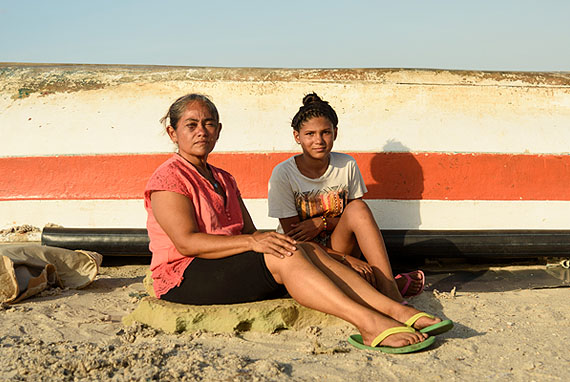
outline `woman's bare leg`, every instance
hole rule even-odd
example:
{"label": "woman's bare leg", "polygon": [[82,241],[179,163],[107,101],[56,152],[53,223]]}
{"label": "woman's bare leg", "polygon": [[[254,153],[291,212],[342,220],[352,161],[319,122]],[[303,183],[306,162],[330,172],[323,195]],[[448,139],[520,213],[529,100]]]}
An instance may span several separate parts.
{"label": "woman's bare leg", "polygon": [[[402,326],[399,322],[383,315],[367,306],[358,303],[342,291],[329,277],[313,264],[308,254],[300,247],[293,255],[282,259],[271,255],[264,255],[267,266],[277,282],[285,285],[290,295],[299,303],[310,308],[334,315],[355,325],[362,335],[364,343],[368,345],[373,341],[376,336],[388,328]],[[423,334],[418,333],[397,333],[389,336],[380,343],[384,346],[400,347],[420,342],[427,337]]]}
{"label": "woman's bare leg", "polygon": [[[321,247],[314,243],[303,243],[298,245],[300,245],[313,263],[320,270],[346,294],[350,298],[358,303],[371,308],[389,317],[402,323],[420,311],[410,306],[405,306],[380,293],[357,273],[350,268],[340,263],[328,255]],[[441,321],[439,318],[431,319],[422,316],[413,326],[418,330]]]}
{"label": "woman's bare leg", "polygon": [[[394,277],[383,238],[380,230],[371,211],[364,201],[358,199],[348,203],[331,236],[331,249],[348,254],[352,253],[357,243],[362,253],[372,268],[376,279],[376,288],[391,298],[398,302],[402,302],[403,298],[399,291],[400,289]],[[412,291],[419,286],[411,285]],[[402,284],[406,281],[402,279]]]}

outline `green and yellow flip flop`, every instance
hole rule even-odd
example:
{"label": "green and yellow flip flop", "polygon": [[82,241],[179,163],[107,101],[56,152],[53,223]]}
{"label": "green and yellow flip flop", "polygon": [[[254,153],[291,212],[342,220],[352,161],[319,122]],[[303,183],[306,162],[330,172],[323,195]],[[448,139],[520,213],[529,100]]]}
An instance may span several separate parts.
{"label": "green and yellow flip flop", "polygon": [[393,334],[400,333],[413,333],[417,332],[413,328],[400,326],[387,329],[381,333],[372,341],[371,346],[364,345],[361,334],[357,334],[351,335],[348,339],[349,343],[357,348],[364,350],[380,351],[386,353],[399,354],[415,352],[426,348],[433,344],[435,340],[435,337],[427,337],[424,341],[414,344],[401,347],[377,346],[379,344],[387,337]]}
{"label": "green and yellow flip flop", "polygon": [[[428,334],[432,336],[444,333],[452,329],[454,325],[451,320],[442,320],[441,322],[434,324],[419,330],[419,332],[423,333]],[[407,327],[413,328],[414,323],[421,317],[427,317],[431,319],[435,318],[434,316],[424,312],[420,312],[413,316],[404,323]]]}

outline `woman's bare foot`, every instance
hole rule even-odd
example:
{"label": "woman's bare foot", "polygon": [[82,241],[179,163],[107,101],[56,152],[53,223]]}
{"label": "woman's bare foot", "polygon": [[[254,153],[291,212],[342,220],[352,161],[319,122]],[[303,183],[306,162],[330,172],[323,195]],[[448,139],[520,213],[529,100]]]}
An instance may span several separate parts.
{"label": "woman's bare foot", "polygon": [[[402,323],[404,323],[412,317],[417,314],[422,312],[410,306],[406,306],[402,305],[398,311],[394,319]],[[436,317],[432,318],[423,316],[418,319],[413,323],[411,327],[419,331],[420,330],[432,325],[436,324],[442,321],[440,318]]]}
{"label": "woman's bare foot", "polygon": [[[380,342],[377,346],[401,347],[422,342],[429,336],[423,333],[417,332],[411,333],[405,332],[403,333],[395,333],[390,335]],[[388,329],[396,327],[402,327],[401,323],[386,317],[384,320],[378,322],[376,327],[373,326],[369,329],[359,329],[362,336],[363,342],[366,346],[371,346],[372,342],[383,332]]]}

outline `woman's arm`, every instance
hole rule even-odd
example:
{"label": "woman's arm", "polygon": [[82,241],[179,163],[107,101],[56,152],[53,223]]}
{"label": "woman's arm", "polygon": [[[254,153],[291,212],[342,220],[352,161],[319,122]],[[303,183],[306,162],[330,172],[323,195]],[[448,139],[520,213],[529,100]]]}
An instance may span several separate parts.
{"label": "woman's arm", "polygon": [[238,195],[238,199],[244,223],[244,228],[243,226],[242,233],[245,234],[252,234],[257,231],[257,230],[249,213],[241,197],[239,196]]}
{"label": "woman's arm", "polygon": [[[270,254],[278,257],[291,256],[296,249],[294,240],[286,236],[275,233],[259,233],[230,236],[216,235],[199,232],[194,208],[190,199],[178,193],[167,191],[156,191],[151,194],[151,205],[154,216],[161,227],[172,241],[177,249],[182,255],[213,259],[226,257],[248,251],[253,251]],[[249,216],[249,224],[253,224]]]}

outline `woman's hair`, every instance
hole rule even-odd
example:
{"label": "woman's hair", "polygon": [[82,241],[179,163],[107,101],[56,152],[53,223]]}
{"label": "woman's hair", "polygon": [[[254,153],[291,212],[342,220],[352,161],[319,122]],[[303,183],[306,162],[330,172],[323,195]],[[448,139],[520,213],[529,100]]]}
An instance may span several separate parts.
{"label": "woman's hair", "polygon": [[209,110],[217,124],[219,121],[219,114],[217,109],[213,102],[206,96],[201,94],[192,93],[183,96],[177,99],[170,107],[168,111],[165,116],[160,119],[160,123],[164,124],[166,128],[166,126],[170,125],[176,130],[178,122],[181,116],[189,103],[196,102],[202,102]]}
{"label": "woman's hair", "polygon": [[325,117],[330,121],[334,128],[336,128],[338,124],[338,118],[336,113],[332,107],[327,102],[322,100],[315,92],[308,94],[303,98],[303,106],[300,107],[299,110],[293,118],[291,125],[296,131],[299,131],[302,124],[312,118],[317,117]]}

